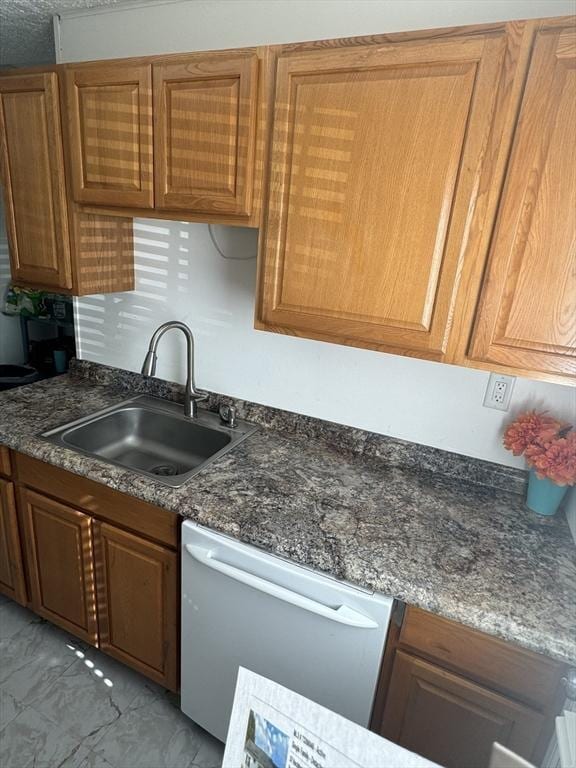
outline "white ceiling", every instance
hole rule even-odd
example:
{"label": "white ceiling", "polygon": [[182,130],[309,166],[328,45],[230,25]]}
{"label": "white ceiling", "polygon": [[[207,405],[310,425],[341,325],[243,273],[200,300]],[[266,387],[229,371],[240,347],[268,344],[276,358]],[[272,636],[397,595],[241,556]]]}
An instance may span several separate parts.
{"label": "white ceiling", "polygon": [[99,6],[115,5],[122,0],[0,0],[0,66],[18,67],[49,63],[54,61],[54,41],[52,16],[62,11]]}

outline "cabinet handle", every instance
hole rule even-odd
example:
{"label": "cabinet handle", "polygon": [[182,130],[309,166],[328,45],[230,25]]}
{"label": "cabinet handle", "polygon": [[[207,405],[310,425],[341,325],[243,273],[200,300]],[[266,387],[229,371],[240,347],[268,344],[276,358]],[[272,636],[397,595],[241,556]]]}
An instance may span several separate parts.
{"label": "cabinet handle", "polygon": [[341,605],[335,609],[318,602],[250,573],[220,561],[216,559],[211,551],[198,546],[187,544],[184,549],[198,562],[226,576],[278,599],[333,621],[353,627],[367,629],[378,629],[378,624],[374,620],[345,605]]}

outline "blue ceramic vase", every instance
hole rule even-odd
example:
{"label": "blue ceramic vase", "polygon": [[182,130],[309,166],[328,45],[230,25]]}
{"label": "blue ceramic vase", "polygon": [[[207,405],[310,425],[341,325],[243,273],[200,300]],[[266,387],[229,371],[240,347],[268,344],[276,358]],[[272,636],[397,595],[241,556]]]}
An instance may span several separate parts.
{"label": "blue ceramic vase", "polygon": [[568,490],[568,486],[559,486],[547,478],[539,479],[534,470],[530,470],[526,503],[529,509],[540,515],[547,516],[551,516],[555,514],[558,509]]}

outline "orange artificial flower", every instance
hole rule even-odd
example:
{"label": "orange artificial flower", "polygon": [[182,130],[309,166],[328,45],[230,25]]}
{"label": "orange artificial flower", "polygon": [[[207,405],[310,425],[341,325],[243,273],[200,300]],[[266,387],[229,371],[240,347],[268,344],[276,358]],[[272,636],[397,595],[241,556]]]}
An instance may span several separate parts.
{"label": "orange artificial flower", "polygon": [[541,440],[547,442],[555,437],[566,424],[545,414],[534,411],[527,411],[519,415],[516,420],[507,427],[504,434],[504,446],[516,456],[522,455],[528,447]]}
{"label": "orange artificial flower", "polygon": [[506,429],[504,435],[504,446],[516,456],[524,455],[530,468],[534,469],[539,478],[547,478],[559,485],[576,485],[576,432],[571,425],[542,413],[528,411],[519,415]]}
{"label": "orange artificial flower", "polygon": [[576,433],[573,429],[565,436],[552,441],[542,450],[529,455],[527,449],[526,454],[529,467],[534,469],[539,478],[548,478],[558,485],[574,485],[576,481]]}

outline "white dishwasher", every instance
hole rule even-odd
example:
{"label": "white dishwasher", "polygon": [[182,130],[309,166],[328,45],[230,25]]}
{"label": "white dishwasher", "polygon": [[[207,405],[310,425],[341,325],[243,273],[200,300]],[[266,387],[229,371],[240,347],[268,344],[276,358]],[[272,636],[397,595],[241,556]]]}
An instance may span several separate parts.
{"label": "white dishwasher", "polygon": [[181,654],[181,709],[193,720],[222,741],[226,739],[239,665],[286,686],[363,726],[368,725],[393,603],[392,598],[355,587],[315,572],[185,521],[182,528],[182,631]]}

